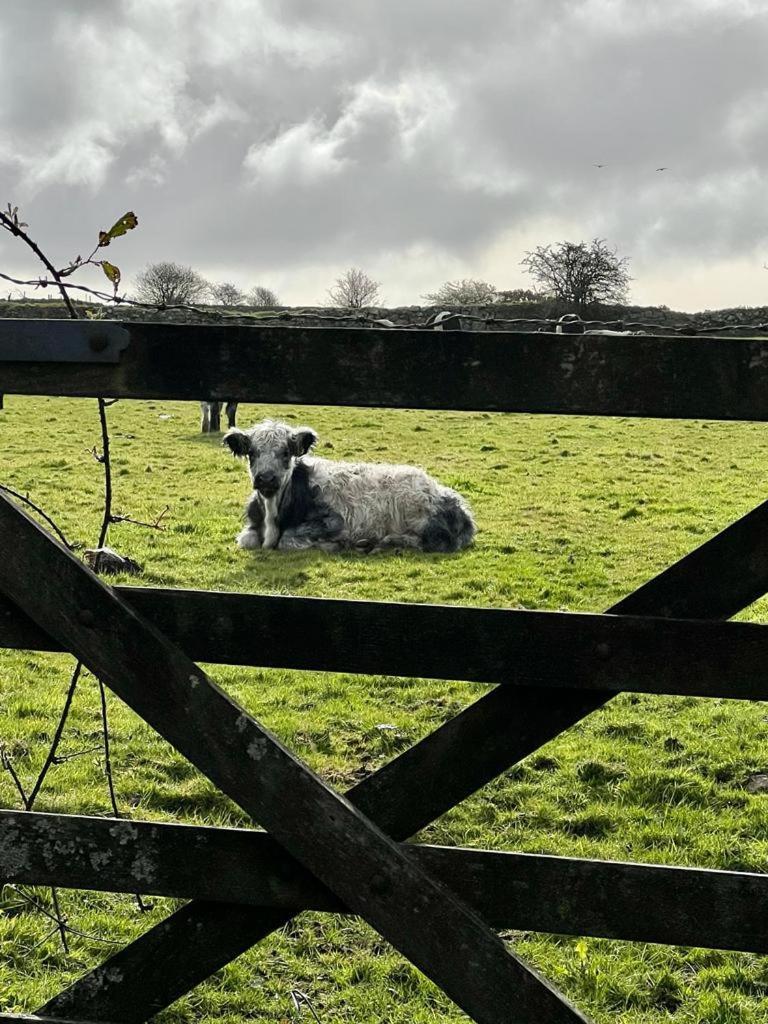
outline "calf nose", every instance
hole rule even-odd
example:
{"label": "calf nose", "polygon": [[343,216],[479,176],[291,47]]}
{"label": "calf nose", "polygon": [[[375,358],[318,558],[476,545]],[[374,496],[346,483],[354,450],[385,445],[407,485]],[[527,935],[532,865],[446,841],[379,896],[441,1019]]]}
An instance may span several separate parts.
{"label": "calf nose", "polygon": [[279,482],[277,476],[272,473],[267,472],[257,474],[254,478],[254,484],[257,489],[276,490]]}

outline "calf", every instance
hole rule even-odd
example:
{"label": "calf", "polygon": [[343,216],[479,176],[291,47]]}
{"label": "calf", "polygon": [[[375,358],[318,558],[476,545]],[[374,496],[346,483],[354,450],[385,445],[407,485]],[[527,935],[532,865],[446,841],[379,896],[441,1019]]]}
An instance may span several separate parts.
{"label": "calf", "polygon": [[230,429],[222,441],[236,456],[247,458],[254,491],[245,508],[246,525],[236,540],[242,549],[268,548],[377,551],[388,548],[412,548],[430,552],[455,552],[471,544],[476,530],[470,509],[462,497],[414,466],[339,462],[306,455],[318,439],[313,429],[267,420],[248,430]]}

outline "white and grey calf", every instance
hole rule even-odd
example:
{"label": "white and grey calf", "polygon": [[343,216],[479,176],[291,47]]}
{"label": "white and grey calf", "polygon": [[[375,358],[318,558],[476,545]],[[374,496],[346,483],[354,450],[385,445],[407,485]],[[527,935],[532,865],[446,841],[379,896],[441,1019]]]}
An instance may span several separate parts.
{"label": "white and grey calf", "polygon": [[460,494],[443,485],[415,466],[342,462],[307,456],[318,437],[313,429],[267,420],[246,431],[234,428],[225,434],[223,442],[235,455],[247,459],[254,490],[247,503],[245,513],[246,524],[236,541],[244,549],[267,548],[377,551],[389,548],[413,548],[428,552],[455,552],[471,544],[476,531],[470,508]]}

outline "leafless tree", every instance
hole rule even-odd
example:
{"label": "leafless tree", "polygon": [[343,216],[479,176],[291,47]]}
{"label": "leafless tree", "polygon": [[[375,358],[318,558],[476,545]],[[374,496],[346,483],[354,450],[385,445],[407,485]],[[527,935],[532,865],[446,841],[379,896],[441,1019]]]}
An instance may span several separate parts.
{"label": "leafless tree", "polygon": [[616,251],[611,249],[604,240],[595,239],[590,243],[585,242],[575,243],[565,241],[555,245],[540,246],[526,254],[522,264],[539,285],[559,299],[574,305],[579,312],[583,312],[588,306],[596,302],[623,302],[626,298],[630,280],[627,257],[617,257]]}
{"label": "leafless tree", "polygon": [[158,262],[147,266],[137,277],[136,295],[143,301],[161,305],[189,304],[202,301],[210,290],[210,286],[202,276],[190,267],[171,262]]}
{"label": "leafless tree", "polygon": [[279,305],[279,300],[277,294],[269,288],[264,286],[255,286],[248,295],[248,303],[253,306],[271,308]]}
{"label": "leafless tree", "polygon": [[233,282],[223,282],[210,286],[210,292],[215,304],[226,306],[234,306],[244,304],[245,300],[245,295]]}
{"label": "leafless tree", "polygon": [[436,292],[426,294],[422,297],[433,305],[476,305],[491,304],[497,301],[497,290],[495,286],[485,281],[469,278],[444,283]]}
{"label": "leafless tree", "polygon": [[327,291],[332,305],[339,307],[358,308],[374,305],[381,301],[379,295],[380,283],[373,280],[360,269],[354,267],[349,269],[336,280],[334,287]]}

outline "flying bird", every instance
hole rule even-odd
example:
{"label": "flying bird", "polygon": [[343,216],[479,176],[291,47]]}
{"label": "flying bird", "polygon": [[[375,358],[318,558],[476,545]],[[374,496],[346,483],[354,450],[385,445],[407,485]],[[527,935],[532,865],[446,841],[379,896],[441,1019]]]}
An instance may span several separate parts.
{"label": "flying bird", "polygon": [[664,166],[660,167],[657,167],[656,170],[658,172],[664,171],[668,169],[668,167]]}
{"label": "flying bird", "polygon": [[603,168],[607,166],[606,164],[599,163],[592,165],[597,168]]}

